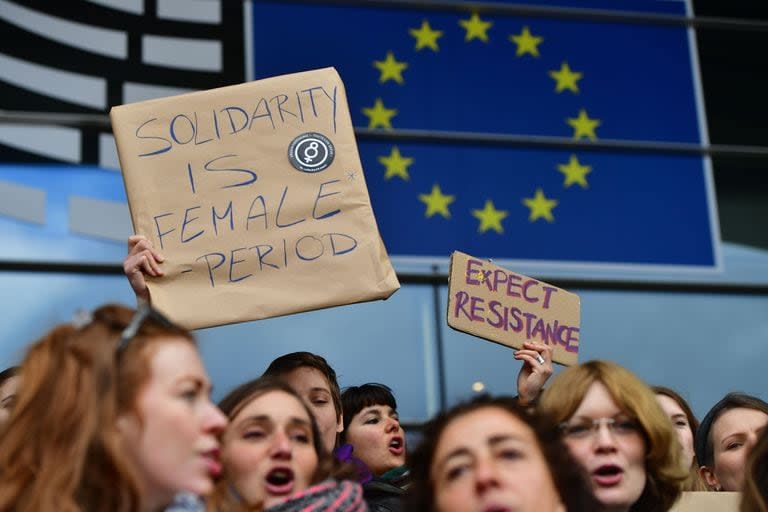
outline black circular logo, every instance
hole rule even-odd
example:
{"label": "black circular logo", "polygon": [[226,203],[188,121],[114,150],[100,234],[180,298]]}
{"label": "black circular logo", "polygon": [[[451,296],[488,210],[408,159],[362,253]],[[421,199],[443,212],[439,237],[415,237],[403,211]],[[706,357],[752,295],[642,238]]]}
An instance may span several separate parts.
{"label": "black circular logo", "polygon": [[311,173],[319,172],[329,167],[333,161],[335,154],[334,146],[330,140],[322,134],[315,132],[309,132],[300,135],[291,142],[288,149],[288,158],[294,168],[301,171]]}

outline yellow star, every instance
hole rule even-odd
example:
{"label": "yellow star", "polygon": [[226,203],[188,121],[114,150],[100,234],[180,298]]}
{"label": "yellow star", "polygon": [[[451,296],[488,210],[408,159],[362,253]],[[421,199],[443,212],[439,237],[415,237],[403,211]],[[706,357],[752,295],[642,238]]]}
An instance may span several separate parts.
{"label": "yellow star", "polygon": [[581,165],[575,155],[571,155],[568,164],[559,164],[556,168],[565,175],[564,187],[568,188],[575,183],[580,185],[584,189],[588,188],[588,184],[585,176],[591,172],[591,166],[587,165]]}
{"label": "yellow star", "polygon": [[402,76],[403,71],[408,68],[408,64],[404,62],[400,62],[396,60],[392,52],[391,51],[387,53],[385,61],[374,61],[373,65],[380,71],[379,83],[384,83],[388,80],[393,80],[399,84],[403,84],[404,80]]}
{"label": "yellow star", "polygon": [[476,38],[487,43],[489,39],[487,33],[488,30],[494,23],[481,20],[477,13],[473,13],[470,19],[466,20],[465,19],[459,20],[459,25],[466,30],[465,41],[466,42],[470,41]]}
{"label": "yellow star", "polygon": [[399,112],[395,109],[389,109],[385,108],[381,99],[377,97],[373,108],[363,108],[362,111],[369,119],[368,128],[382,127],[388,129],[392,129],[391,118]]}
{"label": "yellow star", "polygon": [[538,46],[545,38],[538,36],[533,36],[530,32],[528,27],[524,25],[522,32],[517,35],[512,35],[508,38],[517,45],[516,56],[519,57],[527,53],[528,53],[535,57],[540,57]]}
{"label": "yellow star", "polygon": [[603,123],[598,119],[589,118],[585,109],[580,109],[579,114],[577,118],[567,118],[567,122],[574,130],[573,138],[578,139],[582,137],[586,137],[592,140],[596,139],[595,129]]}
{"label": "yellow star", "polygon": [[579,72],[575,72],[570,69],[567,62],[562,62],[560,70],[557,71],[553,70],[548,72],[549,76],[556,80],[556,92],[559,93],[566,89],[570,90],[574,93],[579,93],[579,90],[577,82],[583,77],[583,73]]}
{"label": "yellow star", "polygon": [[533,222],[539,218],[543,218],[549,222],[553,222],[554,218],[552,214],[552,209],[557,206],[558,201],[553,199],[547,199],[541,189],[537,188],[534,198],[524,198],[522,203],[530,209],[529,221]]}
{"label": "yellow star", "polygon": [[409,176],[407,167],[413,163],[413,158],[406,157],[402,157],[398,148],[394,145],[389,156],[379,156],[378,161],[386,167],[385,180],[389,180],[394,176],[399,176],[405,181],[409,180]]}
{"label": "yellow star", "polygon": [[439,185],[435,184],[430,194],[420,194],[418,199],[427,205],[427,209],[424,215],[428,218],[432,217],[434,214],[438,213],[445,218],[450,218],[450,213],[447,207],[456,200],[454,195],[444,195],[441,191]]}
{"label": "yellow star", "polygon": [[503,232],[503,228],[500,222],[509,215],[507,211],[497,210],[491,200],[486,200],[483,210],[472,209],[472,215],[481,221],[478,230],[481,234],[491,229],[492,229],[501,235]]}
{"label": "yellow star", "polygon": [[415,49],[418,51],[425,47],[429,47],[435,52],[439,51],[437,40],[443,35],[443,31],[433,30],[429,24],[425,19],[419,29],[409,29],[410,35],[417,39]]}

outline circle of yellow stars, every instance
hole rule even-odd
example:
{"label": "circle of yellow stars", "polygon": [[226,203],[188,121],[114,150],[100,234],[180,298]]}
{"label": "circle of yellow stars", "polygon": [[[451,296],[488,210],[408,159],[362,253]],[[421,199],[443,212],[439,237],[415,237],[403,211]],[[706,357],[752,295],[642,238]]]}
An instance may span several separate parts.
{"label": "circle of yellow stars", "polygon": [[[540,219],[550,223],[555,222],[554,210],[559,204],[558,200],[546,196],[542,188],[537,188],[532,197],[524,197],[521,202],[529,211],[528,220],[533,223]],[[545,37],[532,32],[530,26],[524,25],[518,33],[508,35],[508,41],[515,45],[515,58],[538,58],[542,55],[539,48],[545,41]],[[418,198],[425,206],[425,218],[431,218],[438,215],[446,219],[452,218],[449,207],[456,199],[455,195],[444,193],[438,184],[434,184],[430,192],[419,194]],[[482,234],[491,231],[504,234],[502,221],[509,216],[509,211],[497,209],[492,200],[487,199],[482,208],[472,209],[470,213],[479,221],[478,232]],[[379,83],[384,84],[391,81],[401,86],[405,84],[404,72],[410,67],[407,62],[398,60],[393,51],[387,51],[383,59],[373,61],[373,67],[379,71]],[[409,167],[414,164],[414,158],[403,156],[397,146],[393,146],[389,155],[378,156],[378,162],[385,167],[384,180],[396,178],[406,181],[410,180]],[[575,95],[580,93],[579,83],[585,73],[572,69],[567,61],[562,61],[559,69],[550,70],[547,74],[554,82],[554,93],[559,94],[567,91]],[[556,165],[556,170],[563,174],[563,188],[577,185],[583,189],[588,189],[587,175],[592,172],[592,167],[581,163],[576,155],[571,154],[568,162]],[[440,52],[439,41],[446,33],[442,30],[434,29],[425,18],[419,27],[409,29],[408,33],[415,40],[414,51],[418,52],[425,51]],[[602,125],[602,120],[590,117],[586,109],[581,108],[575,117],[567,117],[564,122],[573,129],[572,138],[576,140],[582,139],[597,140],[597,128]],[[481,18],[477,12],[473,12],[469,18],[459,20],[458,24],[464,31],[464,41],[470,43],[474,41],[487,44],[490,39],[488,34],[494,23]],[[392,129],[392,119],[398,115],[398,109],[387,108],[381,98],[376,98],[372,107],[363,107],[362,112],[369,119],[368,128]]]}

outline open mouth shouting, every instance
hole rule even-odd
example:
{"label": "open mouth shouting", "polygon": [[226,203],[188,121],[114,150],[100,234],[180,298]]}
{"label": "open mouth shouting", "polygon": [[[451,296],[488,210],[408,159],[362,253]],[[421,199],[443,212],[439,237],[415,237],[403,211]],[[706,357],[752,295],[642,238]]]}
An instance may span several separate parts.
{"label": "open mouth shouting", "polygon": [[215,477],[219,476],[222,471],[222,465],[220,461],[219,449],[215,448],[202,453],[202,456],[205,462],[206,468],[210,476]]}
{"label": "open mouth shouting", "polygon": [[290,494],[293,490],[295,480],[294,473],[289,467],[275,467],[269,471],[266,477],[266,488],[268,493],[272,495],[281,496]]}
{"label": "open mouth shouting", "polygon": [[404,440],[401,436],[396,436],[390,440],[388,447],[390,452],[394,455],[399,456],[404,453],[405,445]]}
{"label": "open mouth shouting", "polygon": [[621,483],[624,474],[624,470],[620,466],[612,464],[606,464],[600,466],[591,473],[592,479],[599,487],[612,487]]}

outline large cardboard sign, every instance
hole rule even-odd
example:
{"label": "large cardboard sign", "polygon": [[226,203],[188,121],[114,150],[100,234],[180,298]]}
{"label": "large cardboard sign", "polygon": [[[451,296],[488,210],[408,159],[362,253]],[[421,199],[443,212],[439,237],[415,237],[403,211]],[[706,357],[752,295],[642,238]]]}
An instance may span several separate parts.
{"label": "large cardboard sign", "polygon": [[684,492],[681,497],[670,510],[670,512],[738,512],[741,499],[741,493],[735,492]]}
{"label": "large cardboard sign", "polygon": [[245,321],[357,302],[386,298],[400,287],[380,237],[372,209],[357,148],[343,84],[333,67],[210,90],[115,107],[110,114],[135,232],[147,236],[166,258],[163,278],[148,281],[153,304],[183,326],[195,328]]}
{"label": "large cardboard sign", "polygon": [[580,324],[580,300],[577,295],[556,287],[460,252],[456,251],[451,257],[448,308],[447,316],[449,327],[515,348],[521,348],[524,342],[530,340],[544,343],[553,347],[553,360],[564,365],[578,364]]}

